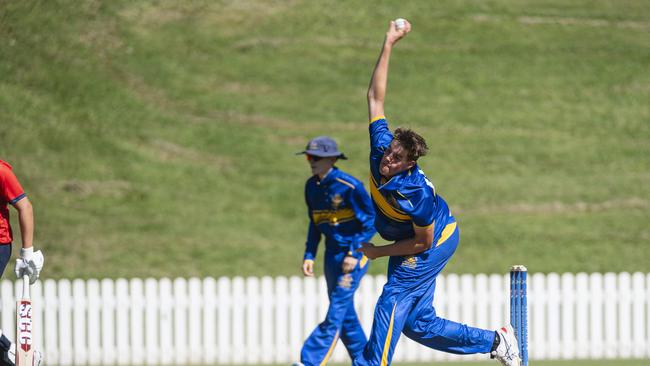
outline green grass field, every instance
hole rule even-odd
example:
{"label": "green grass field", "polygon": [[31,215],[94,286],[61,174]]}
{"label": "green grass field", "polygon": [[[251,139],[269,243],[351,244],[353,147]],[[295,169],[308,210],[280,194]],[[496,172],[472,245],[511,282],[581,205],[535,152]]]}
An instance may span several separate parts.
{"label": "green grass field", "polygon": [[[66,1],[0,1],[0,158],[12,163],[35,206],[37,223],[36,245],[46,253],[45,277],[97,277],[279,275],[297,274],[302,255],[307,220],[302,187],[310,172],[303,158],[295,156],[310,137],[325,134],[335,137],[350,159],[339,166],[365,181],[367,176],[367,142],[366,89],[388,21],[399,16],[412,20],[413,32],[393,52],[386,109],[393,126],[410,126],[425,135],[433,151],[420,164],[461,223],[462,242],[447,272],[505,272],[510,264],[522,262],[532,271],[650,271],[650,46],[650,3],[646,1],[413,1],[409,3],[349,1],[198,1],[192,2]],[[386,263],[378,260],[370,273],[384,273]]]}

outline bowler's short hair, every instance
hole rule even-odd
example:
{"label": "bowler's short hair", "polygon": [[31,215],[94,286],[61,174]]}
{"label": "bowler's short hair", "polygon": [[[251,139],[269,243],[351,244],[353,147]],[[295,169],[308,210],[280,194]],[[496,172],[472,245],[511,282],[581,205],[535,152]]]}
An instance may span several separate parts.
{"label": "bowler's short hair", "polygon": [[411,161],[417,161],[421,157],[426,155],[428,151],[428,147],[424,138],[415,132],[410,129],[397,128],[394,133],[394,139],[398,141],[401,146],[407,153],[407,158]]}

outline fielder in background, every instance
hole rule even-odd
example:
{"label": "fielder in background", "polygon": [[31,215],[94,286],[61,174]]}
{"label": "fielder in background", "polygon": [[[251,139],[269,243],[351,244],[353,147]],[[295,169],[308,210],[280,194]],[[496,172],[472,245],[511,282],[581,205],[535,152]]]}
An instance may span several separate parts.
{"label": "fielder in background", "polygon": [[389,60],[393,46],[411,30],[411,24],[401,19],[401,23],[391,22],[384,41],[383,47],[372,76],[368,92],[370,147],[370,186],[372,199],[377,212],[375,226],[379,234],[385,239],[395,243],[383,246],[377,246],[367,243],[359,250],[371,259],[389,255],[388,278],[375,308],[374,321],[370,338],[362,356],[354,360],[354,365],[389,365],[401,332],[413,340],[433,349],[458,354],[490,353],[504,365],[519,365],[518,345],[511,326],[507,326],[496,331],[476,328],[438,317],[432,304],[437,277],[453,255],[459,243],[459,232],[456,221],[445,202],[417,164],[418,158],[427,154],[428,148],[424,138],[411,130],[398,128],[391,134],[384,114],[384,105],[387,83]]}
{"label": "fielder in background", "polygon": [[319,324],[306,340],[301,351],[301,363],[308,366],[326,364],[339,338],[342,340],[351,358],[360,357],[367,340],[354,308],[354,294],[369,266],[367,258],[357,251],[363,242],[368,242],[375,233],[373,223],[375,215],[370,198],[362,183],[358,180],[334,166],[338,159],[346,159],[345,155],[339,151],[336,142],[327,136],[313,138],[301,154],[305,154],[313,176],[307,180],[305,187],[305,198],[308,209],[309,226],[302,268],[304,276],[314,276],[314,261],[321,235],[325,235],[324,269],[330,303],[325,320]]}
{"label": "fielder in background", "polygon": [[[30,275],[30,283],[34,283],[38,278],[44,262],[41,251],[34,252],[33,247],[34,221],[32,206],[23,189],[8,163],[0,160],[0,276],[11,258],[13,235],[9,220],[8,203],[17,210],[22,242],[20,257],[16,261],[15,273],[19,279],[25,274]],[[15,347],[0,329],[0,366],[8,365],[13,366],[15,361]],[[40,352],[34,351],[34,365],[40,365],[42,357]]]}

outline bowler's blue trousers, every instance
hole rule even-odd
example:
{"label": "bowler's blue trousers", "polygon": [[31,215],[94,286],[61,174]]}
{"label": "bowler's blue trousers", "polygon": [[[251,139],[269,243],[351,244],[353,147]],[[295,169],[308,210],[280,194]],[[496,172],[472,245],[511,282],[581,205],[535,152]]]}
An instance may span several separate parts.
{"label": "bowler's blue trousers", "polygon": [[459,242],[459,233],[455,223],[451,223],[453,232],[446,240],[439,242],[432,248],[417,255],[406,257],[391,257],[389,263],[388,280],[376,305],[373,325],[370,337],[362,356],[353,359],[353,365],[382,365],[390,365],[394,350],[401,333],[413,340],[426,346],[437,350],[459,354],[489,353],[495,338],[495,331],[475,328],[438,317],[432,304],[434,296],[436,279],[455,251]]}

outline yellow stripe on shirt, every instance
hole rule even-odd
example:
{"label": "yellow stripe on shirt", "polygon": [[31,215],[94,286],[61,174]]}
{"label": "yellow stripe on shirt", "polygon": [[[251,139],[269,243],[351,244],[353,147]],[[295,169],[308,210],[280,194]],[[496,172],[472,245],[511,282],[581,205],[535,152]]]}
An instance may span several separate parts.
{"label": "yellow stripe on shirt", "polygon": [[[404,195],[398,191],[395,192],[410,204],[409,205],[413,208],[414,207],[410,200]],[[410,172],[409,173],[410,175]]]}
{"label": "yellow stripe on shirt", "polygon": [[351,183],[347,181],[340,178],[336,178],[337,181],[351,188],[351,189],[355,189],[355,186]]}
{"label": "yellow stripe on shirt", "polygon": [[390,205],[384,196],[380,193],[378,189],[375,181],[371,173],[370,178],[370,184],[371,196],[373,200],[377,205],[382,213],[387,217],[393,220],[400,222],[406,222],[410,221],[410,216],[406,215],[406,214]]}
{"label": "yellow stripe on shirt", "polygon": [[356,217],[354,210],[351,208],[344,208],[346,209],[334,210],[312,210],[312,218],[314,222],[318,225],[322,223],[328,222],[331,224],[335,224],[349,221],[355,219]]}

